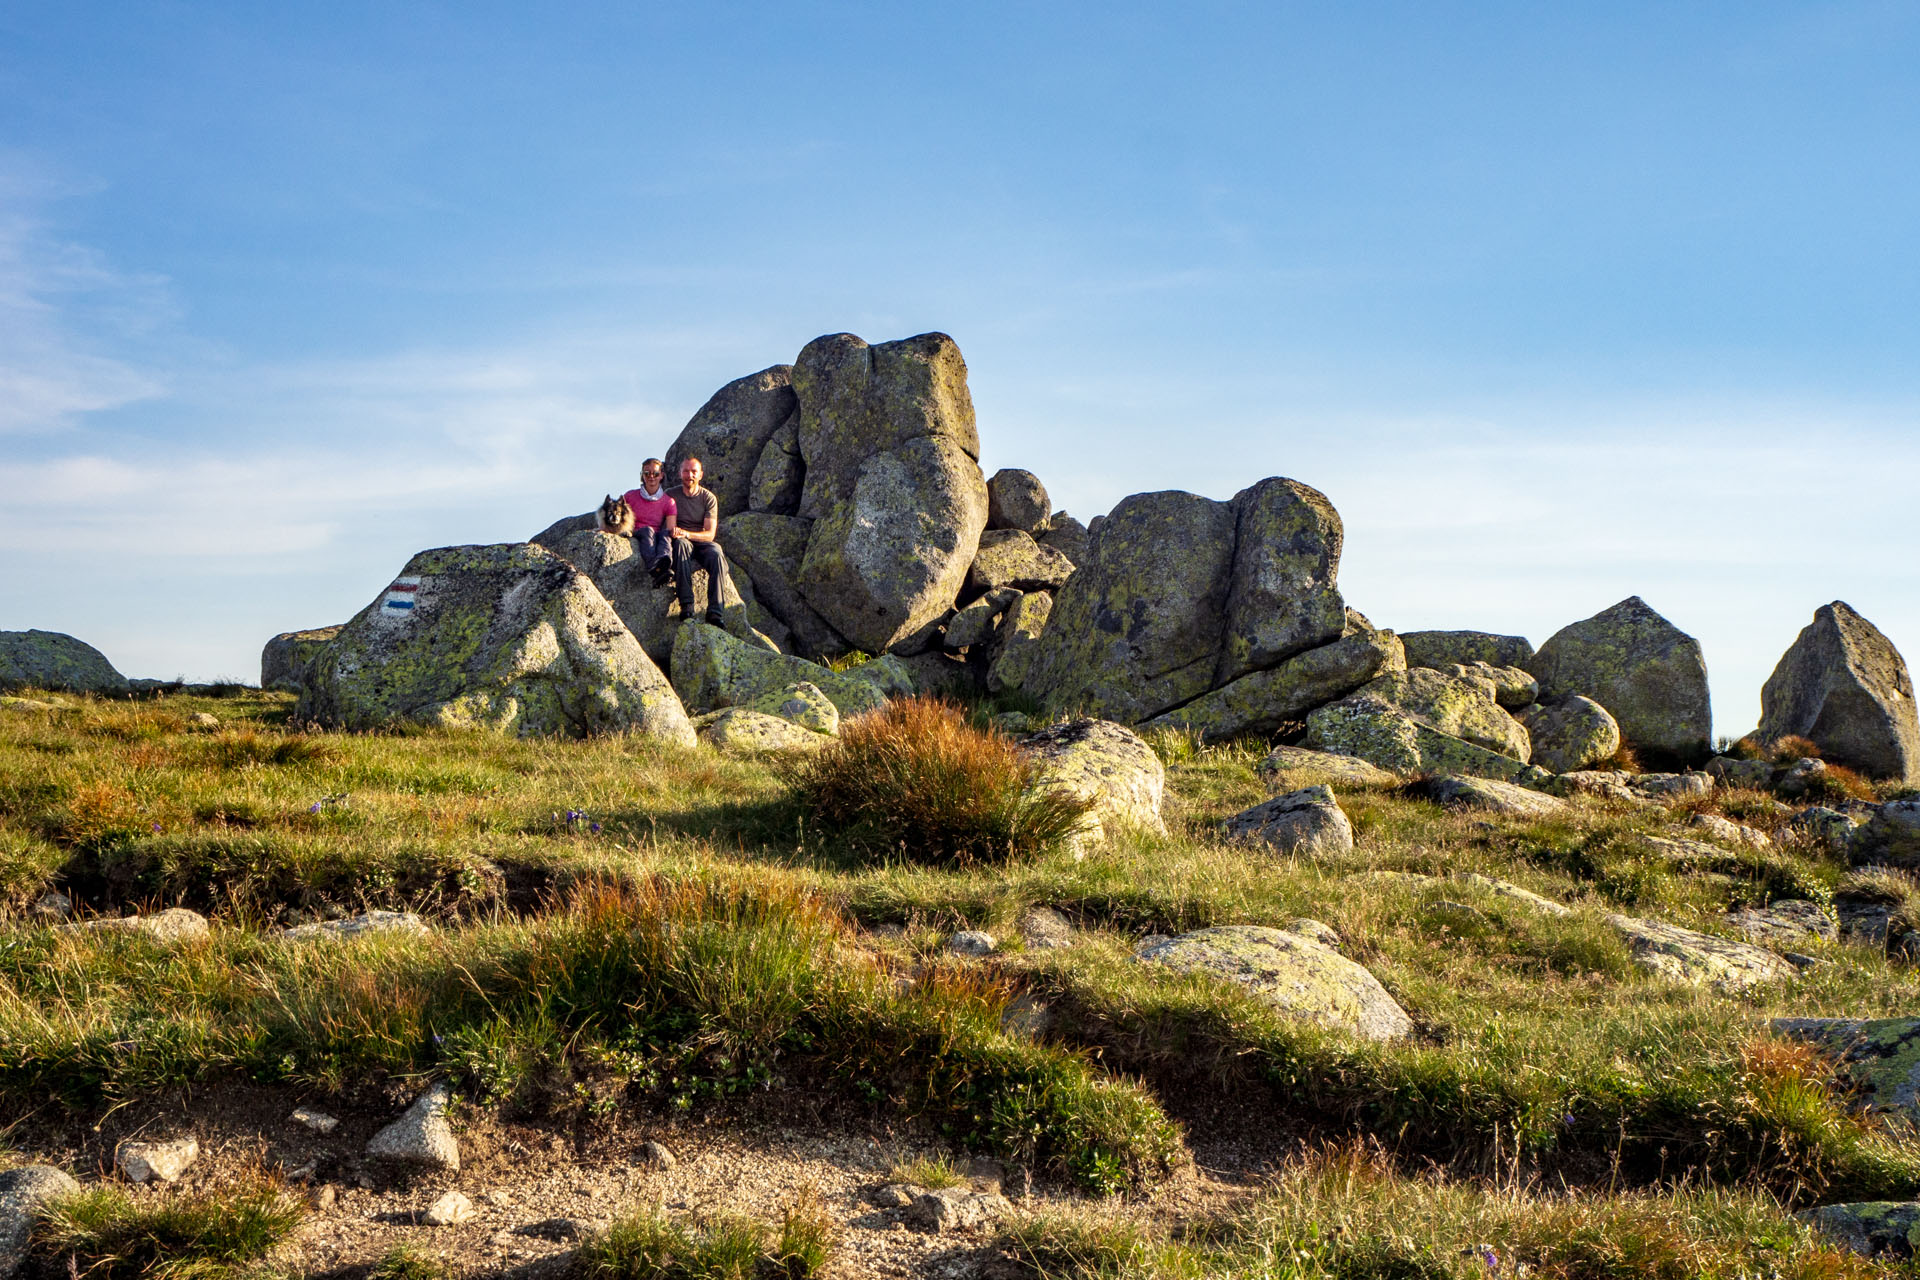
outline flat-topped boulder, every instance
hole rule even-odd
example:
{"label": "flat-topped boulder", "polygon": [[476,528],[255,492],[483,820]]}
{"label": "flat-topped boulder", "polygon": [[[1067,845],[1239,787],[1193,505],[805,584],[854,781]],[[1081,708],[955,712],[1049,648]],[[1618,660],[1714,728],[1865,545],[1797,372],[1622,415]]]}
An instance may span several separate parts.
{"label": "flat-topped boulder", "polygon": [[1540,788],[1553,776],[1531,764],[1439,731],[1408,710],[1372,693],[1357,693],[1316,709],[1307,718],[1307,745],[1315,749],[1356,757],[1397,774],[1454,773],[1517,783]]}
{"label": "flat-topped boulder", "polygon": [[348,729],[371,729],[401,723],[535,735],[583,736],[627,731],[692,746],[694,731],[674,690],[589,577],[544,546],[524,543],[439,548],[414,555],[386,590],[351,620],[318,657],[295,713],[297,719]]}
{"label": "flat-topped boulder", "polygon": [[1914,685],[1902,656],[1885,635],[1843,601],[1835,601],[1820,608],[1781,659],[1761,691],[1762,715],[1757,737],[1770,742],[1791,734],[1816,742],[1824,759],[1859,770],[1871,777],[1920,784],[1920,717],[1916,713]]}
{"label": "flat-topped boulder", "polygon": [[97,649],[70,635],[42,630],[0,631],[0,691],[27,687],[115,696],[130,693],[129,681]]}
{"label": "flat-topped boulder", "polygon": [[1739,991],[1755,985],[1792,978],[1798,972],[1794,965],[1764,948],[1696,932],[1666,922],[1610,913],[1604,917],[1627,944],[1634,963],[1646,971],[1674,982],[1709,986],[1724,991]]}
{"label": "flat-topped boulder", "polygon": [[1238,985],[1258,999],[1295,1018],[1372,1041],[1403,1040],[1412,1034],[1413,1022],[1393,997],[1366,968],[1304,933],[1257,925],[1234,925],[1202,929],[1171,938],[1151,940],[1135,950],[1135,959],[1184,973],[1203,974]]}
{"label": "flat-topped boulder", "polygon": [[1711,719],[1707,672],[1699,643],[1634,596],[1554,634],[1525,666],[1539,680],[1541,700],[1550,702],[1576,695],[1593,699],[1612,715],[1627,743],[1644,754],[1690,762],[1703,761],[1710,755]]}
{"label": "flat-topped boulder", "polygon": [[1480,662],[1499,667],[1526,667],[1534,655],[1534,648],[1525,637],[1466,630],[1428,630],[1401,633],[1409,665],[1436,669],[1451,665]]}
{"label": "flat-topped boulder", "polygon": [[260,682],[263,689],[277,689],[298,692],[303,688],[310,675],[313,664],[324,649],[342,630],[340,624],[326,627],[282,633],[271,638],[262,649]]}

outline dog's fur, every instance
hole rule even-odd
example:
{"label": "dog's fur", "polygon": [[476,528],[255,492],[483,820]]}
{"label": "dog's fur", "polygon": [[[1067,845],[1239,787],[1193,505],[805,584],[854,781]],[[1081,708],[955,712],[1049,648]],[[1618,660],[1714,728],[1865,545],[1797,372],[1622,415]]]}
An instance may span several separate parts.
{"label": "dog's fur", "polygon": [[624,497],[616,497],[609,494],[597,510],[598,529],[605,533],[630,536],[635,532],[635,517],[631,507]]}

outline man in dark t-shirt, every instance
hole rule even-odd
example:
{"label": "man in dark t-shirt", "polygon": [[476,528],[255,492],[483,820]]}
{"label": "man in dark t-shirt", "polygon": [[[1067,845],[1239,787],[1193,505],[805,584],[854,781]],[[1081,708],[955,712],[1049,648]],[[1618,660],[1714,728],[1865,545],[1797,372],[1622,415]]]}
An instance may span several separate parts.
{"label": "man in dark t-shirt", "polygon": [[722,605],[728,570],[725,557],[717,538],[719,515],[717,495],[701,486],[703,468],[699,458],[688,457],[679,466],[680,486],[668,492],[677,510],[672,546],[674,576],[683,619],[691,619],[694,607],[692,575],[695,568],[705,570],[708,580],[708,606],[703,620],[715,626],[723,625]]}

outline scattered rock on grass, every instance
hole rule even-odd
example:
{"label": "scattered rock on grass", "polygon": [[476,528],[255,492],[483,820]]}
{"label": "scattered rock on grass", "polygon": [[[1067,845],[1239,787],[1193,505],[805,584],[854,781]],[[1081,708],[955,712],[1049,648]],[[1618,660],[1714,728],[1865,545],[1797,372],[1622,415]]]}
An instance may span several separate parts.
{"label": "scattered rock on grass", "polygon": [[1134,953],[1136,959],[1190,973],[1208,974],[1240,985],[1260,999],[1293,1016],[1366,1039],[1382,1041],[1402,1039],[1412,1033],[1411,1019],[1367,969],[1308,937],[1263,925],[1218,926],[1143,944]]}
{"label": "scattered rock on grass", "polygon": [[1740,759],[1719,755],[1706,763],[1705,770],[1725,787],[1764,790],[1771,786],[1776,767],[1769,761]]}
{"label": "scattered rock on grass", "polygon": [[1521,786],[1492,779],[1445,774],[1430,779],[1423,788],[1429,797],[1442,804],[1467,806],[1527,818],[1543,818],[1566,812],[1567,803],[1559,798]]}
{"label": "scattered rock on grass", "polygon": [[957,955],[976,957],[992,954],[997,949],[997,941],[992,934],[977,930],[965,930],[955,933],[949,940],[947,949]]}
{"label": "scattered rock on grass", "polygon": [[120,1144],[115,1161],[121,1173],[133,1182],[144,1183],[150,1181],[175,1182],[200,1155],[198,1141],[190,1135],[167,1141],[133,1141]]}
{"label": "scattered rock on grass", "polygon": [[1805,842],[1830,853],[1843,855],[1848,852],[1855,825],[1849,815],[1824,806],[1810,806],[1787,821],[1787,829]]}
{"label": "scattered rock on grass", "polygon": [[1092,802],[1083,835],[1095,843],[1120,826],[1164,831],[1161,812],[1166,770],[1154,752],[1133,730],[1107,720],[1079,719],[1051,726],[1024,740],[1019,746],[1035,763],[1033,787],[1036,791],[1062,790]]}
{"label": "scattered rock on grass", "polygon": [[79,1184],[63,1170],[50,1166],[27,1166],[0,1172],[0,1280],[13,1275],[26,1260],[28,1239],[41,1208],[48,1202],[79,1190]]}
{"label": "scattered rock on grass", "polygon": [[1074,940],[1074,930],[1067,918],[1051,908],[1035,907],[1027,911],[1020,920],[1019,927],[1024,944],[1030,951],[1071,946]]}
{"label": "scattered rock on grass", "polygon": [[1557,917],[1572,915],[1571,908],[1507,881],[1475,872],[1461,873],[1458,879],[1519,903],[1542,914]]}
{"label": "scattered rock on grass", "polygon": [[1697,985],[1709,985],[1720,991],[1734,991],[1794,976],[1797,971],[1793,965],[1773,953],[1750,944],[1710,936],[1661,921],[1611,914],[1604,917],[1625,939],[1636,965],[1662,978]]}
{"label": "scattered rock on grass", "polygon": [[1331,857],[1350,852],[1354,846],[1352,827],[1329,786],[1313,786],[1276,797],[1229,817],[1222,827],[1228,840],[1264,844],[1282,853],[1295,853],[1310,857]]}
{"label": "scattered rock on grass", "polygon": [[1748,907],[1729,912],[1726,917],[1729,926],[1756,940],[1801,946],[1810,938],[1833,940],[1837,935],[1837,924],[1818,904],[1806,900],[1782,899],[1763,907]]}
{"label": "scattered rock on grass", "polygon": [[366,1156],[375,1159],[448,1172],[458,1172],[460,1165],[459,1146],[447,1116],[451,1095],[450,1085],[441,1081],[419,1096],[403,1115],[377,1132],[366,1146]]}
{"label": "scattered rock on grass", "polygon": [[1666,798],[1689,798],[1706,796],[1712,792],[1714,784],[1712,776],[1703,772],[1689,772],[1683,773],[1648,773],[1631,777],[1629,785],[1644,795]]}
{"label": "scattered rock on grass", "polygon": [[186,908],[168,908],[152,915],[88,920],[64,927],[84,932],[140,934],[157,942],[169,944],[192,941],[206,936],[209,930],[207,918]]}
{"label": "scattered rock on grass", "polygon": [[289,940],[308,940],[325,937],[350,938],[379,933],[427,934],[431,931],[418,914],[375,909],[350,917],[294,926],[283,930],[281,936]]}
{"label": "scattered rock on grass", "polygon": [[1707,673],[1699,642],[1682,632],[1635,595],[1586,620],[1569,625],[1552,636],[1526,666],[1540,680],[1542,700],[1554,701],[1574,694],[1591,698],[1606,708],[1615,719],[1624,738],[1636,748],[1683,758],[1708,757],[1711,722]]}
{"label": "scattered rock on grass", "polygon": [[1689,821],[1689,826],[1712,839],[1743,845],[1757,849],[1765,849],[1773,846],[1771,838],[1756,828],[1738,823],[1717,815],[1705,813],[1695,813]]}
{"label": "scattered rock on grass", "polygon": [[317,1134],[325,1135],[333,1132],[339,1124],[338,1118],[313,1108],[299,1107],[294,1110],[289,1118],[293,1122]]}
{"label": "scattered rock on grass", "polygon": [[756,755],[790,751],[816,751],[832,740],[825,735],[778,716],[742,707],[730,708],[703,719],[699,729],[700,738],[716,750],[735,755]]}

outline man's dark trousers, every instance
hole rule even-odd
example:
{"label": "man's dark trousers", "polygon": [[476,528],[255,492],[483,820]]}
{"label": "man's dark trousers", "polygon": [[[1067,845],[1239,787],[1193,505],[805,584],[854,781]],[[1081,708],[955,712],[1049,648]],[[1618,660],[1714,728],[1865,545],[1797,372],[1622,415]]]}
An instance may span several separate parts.
{"label": "man's dark trousers", "polygon": [[719,617],[724,601],[724,585],[728,571],[724,554],[718,542],[673,538],[673,568],[683,617],[691,617],[695,603],[692,574],[696,568],[705,570],[708,576],[708,619]]}

